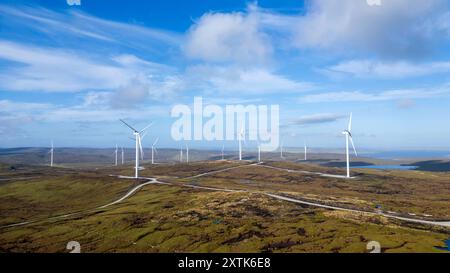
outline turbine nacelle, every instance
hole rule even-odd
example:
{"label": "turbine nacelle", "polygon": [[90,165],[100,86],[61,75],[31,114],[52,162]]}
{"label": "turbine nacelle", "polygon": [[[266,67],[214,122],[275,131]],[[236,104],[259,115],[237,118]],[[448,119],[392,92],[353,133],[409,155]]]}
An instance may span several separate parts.
{"label": "turbine nacelle", "polygon": [[136,145],[136,155],[135,178],[138,178],[138,171],[143,169],[143,168],[139,166],[139,156],[143,161],[143,156],[144,154],[142,146],[142,140],[145,136],[146,135],[140,135],[143,133],[151,126],[154,124],[152,122],[143,129],[139,131],[134,128],[124,121],[125,120],[120,119],[120,121],[132,130],[135,137]]}

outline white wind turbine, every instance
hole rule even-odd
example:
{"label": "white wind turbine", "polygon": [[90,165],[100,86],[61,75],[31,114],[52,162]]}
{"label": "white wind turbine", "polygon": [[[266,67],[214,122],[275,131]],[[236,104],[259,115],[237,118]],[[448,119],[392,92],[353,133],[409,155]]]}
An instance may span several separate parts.
{"label": "white wind turbine", "polygon": [[261,162],[261,146],[259,142],[258,145],[258,162]]}
{"label": "white wind turbine", "polygon": [[151,147],[151,163],[154,164],[155,164],[154,161],[154,155],[157,151],[156,150],[156,145],[159,140],[159,138],[156,138],[154,142]]}
{"label": "white wind turbine", "polygon": [[283,159],[284,159],[283,152],[283,142],[281,142],[280,149],[280,158]]}
{"label": "white wind turbine", "polygon": [[140,157],[143,161],[143,150],[141,141],[142,141],[143,136],[141,136],[142,133],[150,127],[153,123],[150,124],[140,131],[138,131],[121,119],[119,120],[132,130],[135,137],[136,144],[135,145],[136,152],[135,157],[135,176],[136,180],[139,176],[138,177],[140,167],[139,165],[139,161]]}
{"label": "white wind turbine", "polygon": [[244,127],[242,124],[241,129],[238,135],[239,149],[239,161],[242,161],[242,140],[246,141],[245,140],[245,134]]}
{"label": "white wind turbine", "polygon": [[350,141],[354,151],[355,155],[358,156],[357,153],[356,149],[354,145],[351,132],[352,122],[352,114],[351,112],[348,127],[348,129],[343,131],[343,133],[346,137],[346,158],[347,174],[347,178],[350,178],[350,164],[349,145],[349,141]]}
{"label": "white wind turbine", "polygon": [[49,152],[50,154],[50,166],[53,167],[54,150],[54,148],[53,139],[51,142],[51,148]]}
{"label": "white wind turbine", "polygon": [[186,145],[186,163],[189,163],[189,148],[187,144]]}
{"label": "white wind turbine", "polygon": [[221,152],[222,160],[223,162],[224,158],[224,145],[223,143]]}
{"label": "white wind turbine", "polygon": [[305,142],[304,145],[304,160],[307,161],[307,147]]}
{"label": "white wind turbine", "polygon": [[180,153],[179,160],[181,164],[183,161],[183,147],[181,146],[180,151]]}
{"label": "white wind turbine", "polygon": [[122,146],[121,148],[121,163],[123,166],[124,162],[124,150]]}
{"label": "white wind turbine", "polygon": [[118,146],[116,143],[116,147],[114,152],[115,154],[115,166],[118,166]]}

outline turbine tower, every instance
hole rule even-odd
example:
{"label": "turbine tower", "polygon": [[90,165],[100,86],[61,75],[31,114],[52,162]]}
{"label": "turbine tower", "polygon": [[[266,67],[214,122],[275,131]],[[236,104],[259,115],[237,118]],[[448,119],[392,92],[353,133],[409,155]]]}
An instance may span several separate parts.
{"label": "turbine tower", "polygon": [[189,163],[189,148],[187,144],[186,145],[186,163]]}
{"label": "turbine tower", "polygon": [[222,154],[222,162],[224,159],[224,145],[222,145],[221,156]]}
{"label": "turbine tower", "polygon": [[124,150],[122,146],[121,149],[121,164],[124,165]]}
{"label": "turbine tower", "polygon": [[280,158],[283,159],[284,159],[283,152],[283,141],[280,146]]}
{"label": "turbine tower", "polygon": [[50,166],[53,167],[54,150],[54,148],[53,139],[51,142],[51,148],[49,152],[50,154]]}
{"label": "turbine tower", "polygon": [[115,153],[114,151],[115,155],[115,166],[118,166],[118,146],[116,143]]}
{"label": "turbine tower", "polygon": [[154,155],[156,151],[156,147],[155,147],[157,143],[159,140],[159,138],[156,138],[154,142],[151,147],[151,164],[155,164],[154,161]]}
{"label": "turbine tower", "polygon": [[181,164],[183,161],[183,148],[181,145],[180,151],[180,155],[179,160]]}
{"label": "turbine tower", "polygon": [[261,162],[261,146],[258,142],[258,162]]}
{"label": "turbine tower", "polygon": [[352,122],[352,113],[350,113],[350,117],[348,127],[348,129],[343,131],[344,136],[345,134],[346,140],[346,158],[347,174],[347,178],[350,178],[350,164],[349,145],[349,141],[350,141],[354,151],[355,155],[358,156],[354,144],[351,132]]}
{"label": "turbine tower", "polygon": [[238,135],[239,149],[239,161],[242,161],[242,140],[243,140],[245,136],[244,133],[244,128],[242,124],[241,129],[241,130]]}
{"label": "turbine tower", "polygon": [[135,136],[135,147],[136,151],[135,158],[135,178],[137,179],[139,176],[139,171],[140,167],[139,165],[139,161],[140,157],[143,161],[143,150],[141,142],[143,136],[140,135],[147,130],[154,123],[151,123],[143,129],[139,131],[135,129],[131,126],[121,119],[119,120],[123,123],[133,131],[133,135]]}
{"label": "turbine tower", "polygon": [[304,147],[304,160],[307,161],[307,147],[305,142]]}

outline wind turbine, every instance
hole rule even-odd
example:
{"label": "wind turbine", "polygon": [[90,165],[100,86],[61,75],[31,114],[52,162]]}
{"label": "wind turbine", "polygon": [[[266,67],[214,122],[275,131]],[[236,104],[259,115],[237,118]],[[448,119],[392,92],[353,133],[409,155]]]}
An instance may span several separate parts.
{"label": "wind turbine", "polygon": [[258,145],[258,162],[261,162],[261,146],[259,142]]}
{"label": "wind turbine", "polygon": [[183,160],[183,148],[181,145],[180,152],[180,158],[179,159],[181,164]]}
{"label": "wind turbine", "polygon": [[239,161],[242,161],[242,140],[244,139],[245,142],[245,134],[243,125],[242,124],[241,129],[238,135],[239,149]]}
{"label": "wind turbine", "polygon": [[154,153],[157,152],[156,149],[156,147],[155,147],[157,143],[159,140],[159,138],[156,138],[156,139],[152,145],[151,148],[151,153],[152,151],[151,158],[151,164],[154,164]]}
{"label": "wind turbine", "polygon": [[224,159],[224,145],[223,143],[221,152],[222,158],[222,162]]}
{"label": "wind turbine", "polygon": [[140,156],[143,161],[143,150],[141,142],[143,136],[140,135],[147,130],[154,123],[151,123],[143,129],[139,131],[135,129],[131,126],[121,119],[119,120],[132,130],[135,137],[136,144],[135,145],[136,152],[135,157],[135,176],[136,180],[139,176],[138,177],[140,166],[139,167],[139,162]]}
{"label": "wind turbine", "polygon": [[350,113],[350,117],[348,127],[348,129],[343,131],[342,133],[345,135],[346,139],[346,158],[347,174],[347,178],[350,178],[350,164],[349,145],[349,141],[350,141],[354,151],[355,155],[358,156],[353,141],[351,132],[352,122],[352,113]]}
{"label": "wind turbine", "polygon": [[283,159],[284,159],[283,152],[283,141],[280,146],[280,158]]}
{"label": "wind turbine", "polygon": [[186,145],[186,163],[189,163],[189,148],[187,144]]}
{"label": "wind turbine", "polygon": [[304,160],[307,161],[307,147],[305,142],[304,145]]}
{"label": "wind turbine", "polygon": [[116,143],[116,147],[114,152],[115,154],[115,166],[118,166],[118,146]]}
{"label": "wind turbine", "polygon": [[54,148],[53,139],[51,142],[51,148],[49,152],[50,154],[50,166],[53,167],[54,150]]}
{"label": "wind turbine", "polygon": [[123,166],[124,162],[124,150],[122,146],[121,148],[121,163]]}

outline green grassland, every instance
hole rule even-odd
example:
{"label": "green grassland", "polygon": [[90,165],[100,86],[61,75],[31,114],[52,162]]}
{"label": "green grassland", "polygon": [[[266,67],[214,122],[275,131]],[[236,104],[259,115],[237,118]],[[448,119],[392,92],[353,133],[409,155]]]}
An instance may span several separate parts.
{"label": "green grassland", "polygon": [[[313,200],[322,200],[329,204],[340,205],[367,210],[373,210],[376,205],[381,205],[385,211],[393,211],[404,214],[411,213],[419,215],[428,215],[429,219],[450,221],[450,173],[411,171],[388,171],[364,169],[356,170],[357,179],[349,180],[337,178],[323,177],[312,174],[295,173],[255,166],[248,166],[212,174],[204,177],[184,179],[180,181],[206,186],[227,187],[237,189],[250,189],[263,191],[280,192]],[[296,170],[301,170],[337,174],[342,170],[305,164],[286,162],[269,162],[268,165]]]}
{"label": "green grassland", "polygon": [[442,245],[442,241],[448,237],[444,234],[434,233],[393,226],[389,227],[372,223],[370,219],[348,220],[332,216],[326,216],[326,211],[301,207],[280,201],[275,201],[257,194],[213,192],[167,186],[152,185],[147,187],[125,202],[116,206],[110,210],[100,210],[75,219],[52,222],[2,232],[0,239],[1,251],[16,252],[30,251],[35,252],[64,252],[67,242],[73,240],[80,242],[83,252],[365,252],[367,241],[379,240],[385,252],[436,252],[433,246]]}
{"label": "green grassland", "polygon": [[[74,172],[70,170],[58,169],[55,171],[47,169],[39,169],[40,173],[36,176],[29,175],[35,169],[34,167],[22,172],[19,168],[19,172],[9,176],[11,180],[0,183],[0,207],[1,209],[0,226],[6,225],[23,221],[35,220],[79,211],[98,206],[103,205],[124,194],[133,186],[134,182],[121,180],[91,171],[80,171]],[[27,177],[31,178],[24,180],[13,180],[17,177]]]}
{"label": "green grassland", "polygon": [[[142,176],[156,177],[160,180],[175,183],[175,185],[148,185],[142,188],[134,195],[120,203],[104,209],[92,209],[115,200],[139,183],[133,180],[113,177],[108,174],[132,175],[131,166],[93,170],[77,170],[60,168],[24,167],[13,172],[6,166],[0,166],[0,176],[4,179],[0,184],[0,226],[32,219],[38,221],[29,225],[0,229],[0,252],[69,252],[65,248],[69,241],[80,241],[82,252],[367,252],[366,246],[369,241],[379,241],[383,252],[440,252],[435,247],[444,245],[443,241],[450,236],[450,230],[403,224],[378,216],[332,211],[298,205],[270,198],[257,192],[283,192],[308,198],[371,208],[376,202],[397,209],[430,211],[442,218],[449,217],[449,182],[447,173],[433,173],[434,177],[418,172],[395,172],[387,174],[373,170],[360,170],[360,179],[349,181],[281,171],[255,166],[229,169],[246,163],[220,161],[149,166],[142,172]],[[210,191],[176,186],[184,183],[251,190],[247,192],[230,192]],[[333,172],[333,169],[287,162],[270,164],[282,167]],[[72,217],[47,219],[49,217],[79,211],[83,212]],[[216,170],[226,170],[205,176],[192,178],[198,174]],[[28,176],[29,180],[14,180]]]}

